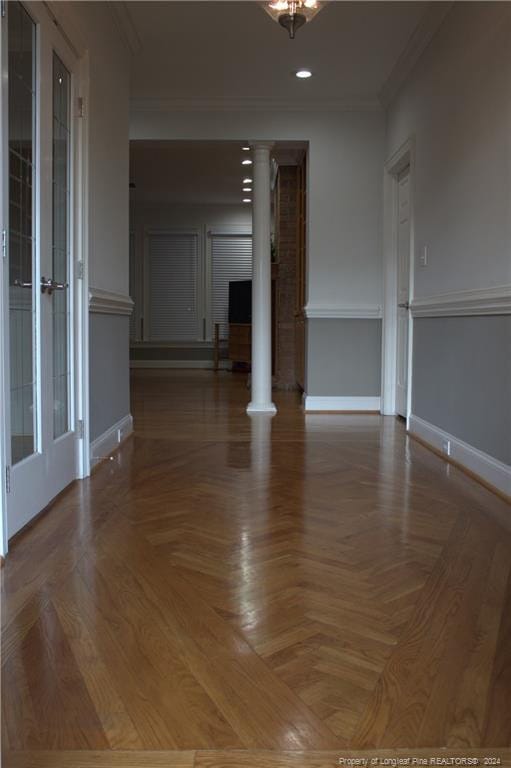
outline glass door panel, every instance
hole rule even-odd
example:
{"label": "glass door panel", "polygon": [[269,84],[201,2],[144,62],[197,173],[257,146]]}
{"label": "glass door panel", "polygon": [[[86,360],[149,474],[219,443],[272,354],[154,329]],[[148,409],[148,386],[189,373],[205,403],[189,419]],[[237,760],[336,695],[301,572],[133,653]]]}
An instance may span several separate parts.
{"label": "glass door panel", "polygon": [[80,443],[74,428],[74,306],[72,265],[74,260],[72,215],[74,208],[72,156],[77,119],[72,113],[72,95],[76,88],[77,59],[54,24],[44,3],[29,3],[26,8],[16,0],[7,3],[8,71],[2,81],[8,91],[9,133],[4,151],[9,155],[9,179],[8,322],[2,330],[9,349],[9,370],[5,387],[10,411],[7,459],[10,464],[7,504],[7,530],[9,539],[44,508],[77,476]]}
{"label": "glass door panel", "polygon": [[8,104],[9,118],[9,312],[10,358],[11,438],[11,462],[13,466],[36,451],[35,357],[34,353],[36,308],[34,270],[35,240],[33,226],[33,208],[34,204],[33,183],[35,175],[34,154],[35,76],[35,24],[19,2],[11,2],[9,10],[8,43],[9,88]]}
{"label": "glass door panel", "polygon": [[55,286],[52,305],[53,325],[53,428],[54,438],[58,438],[67,432],[69,428],[70,382],[70,314],[68,285],[69,281],[70,234],[69,228],[70,174],[69,160],[70,152],[70,74],[55,52],[53,55],[53,165],[52,176],[53,198],[53,217],[52,274]]}

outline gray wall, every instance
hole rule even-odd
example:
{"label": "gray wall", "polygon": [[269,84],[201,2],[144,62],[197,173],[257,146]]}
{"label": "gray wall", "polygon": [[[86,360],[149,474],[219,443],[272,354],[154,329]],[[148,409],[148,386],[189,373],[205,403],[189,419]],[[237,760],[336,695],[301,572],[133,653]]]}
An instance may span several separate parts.
{"label": "gray wall", "polygon": [[[131,346],[130,351],[130,360],[135,361],[187,361],[212,362],[214,359],[214,348],[210,345],[205,345],[201,347],[173,346],[163,346],[151,345],[141,346]],[[220,352],[220,359],[226,359],[226,346],[222,345]]]}
{"label": "gray wall", "polygon": [[483,316],[475,317],[417,318],[414,322],[414,343],[412,413],[506,464],[511,464],[511,316]]}
{"label": "gray wall", "polygon": [[91,313],[89,317],[90,379],[90,438],[92,442],[120,420],[130,413],[129,371],[129,318],[125,316]]}
{"label": "gray wall", "polygon": [[379,397],[381,392],[381,321],[370,319],[308,319],[307,324],[307,396],[330,396]]}

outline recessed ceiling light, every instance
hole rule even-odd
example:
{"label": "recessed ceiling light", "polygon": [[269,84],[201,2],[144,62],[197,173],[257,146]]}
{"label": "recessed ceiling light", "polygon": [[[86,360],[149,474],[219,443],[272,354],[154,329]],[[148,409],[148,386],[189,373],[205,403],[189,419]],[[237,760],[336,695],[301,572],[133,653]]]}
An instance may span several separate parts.
{"label": "recessed ceiling light", "polygon": [[245,192],[252,192],[252,187],[243,187],[242,191]]}
{"label": "recessed ceiling light", "polygon": [[252,179],[250,178],[244,178],[243,180],[243,184],[252,184]]}
{"label": "recessed ceiling light", "polygon": [[312,76],[312,72],[310,70],[306,69],[301,69],[295,72],[295,76],[300,79],[307,79],[311,77]]}
{"label": "recessed ceiling light", "polygon": [[250,203],[253,201],[249,198],[244,198],[243,201],[243,203]]}
{"label": "recessed ceiling light", "polygon": [[252,160],[247,158],[242,161],[242,165],[250,165],[252,164]]}
{"label": "recessed ceiling light", "polygon": [[250,151],[251,149],[251,147],[249,146],[243,146],[242,149],[244,151]]}

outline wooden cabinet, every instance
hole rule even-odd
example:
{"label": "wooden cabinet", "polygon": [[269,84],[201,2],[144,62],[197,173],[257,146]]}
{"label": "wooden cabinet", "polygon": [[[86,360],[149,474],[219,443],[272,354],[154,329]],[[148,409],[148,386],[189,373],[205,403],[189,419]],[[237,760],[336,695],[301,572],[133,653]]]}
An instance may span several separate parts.
{"label": "wooden cabinet", "polygon": [[[241,324],[229,323],[228,356],[233,363],[251,363],[251,350],[252,328],[251,324]],[[272,370],[274,373],[276,366],[277,344],[276,322],[277,310],[277,292],[278,264],[272,264],[271,271],[272,276],[271,289],[272,322],[271,329],[272,357]]]}
{"label": "wooden cabinet", "polygon": [[251,324],[229,324],[229,332],[228,355],[231,361],[239,363],[251,363]]}

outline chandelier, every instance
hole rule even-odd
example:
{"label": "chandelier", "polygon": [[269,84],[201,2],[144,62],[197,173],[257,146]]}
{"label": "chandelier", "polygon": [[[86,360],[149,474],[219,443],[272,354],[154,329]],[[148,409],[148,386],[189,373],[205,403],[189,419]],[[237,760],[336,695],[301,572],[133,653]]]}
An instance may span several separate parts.
{"label": "chandelier", "polygon": [[264,7],[268,14],[283,27],[288,30],[290,39],[294,39],[296,31],[315,16],[322,6],[319,0],[272,0],[274,1],[264,3]]}

